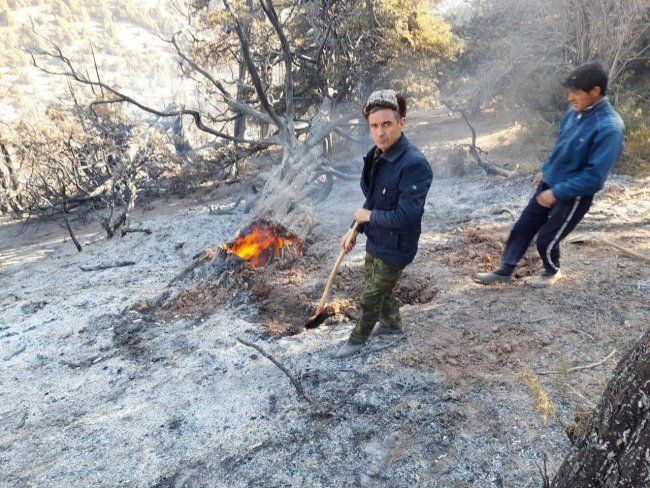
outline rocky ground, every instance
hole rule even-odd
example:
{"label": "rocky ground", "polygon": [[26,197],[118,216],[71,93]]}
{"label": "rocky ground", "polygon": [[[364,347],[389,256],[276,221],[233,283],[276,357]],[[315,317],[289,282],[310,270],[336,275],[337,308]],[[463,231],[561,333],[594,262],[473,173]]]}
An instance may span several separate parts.
{"label": "rocky ground", "polygon": [[[485,287],[474,282],[471,275],[496,263],[507,232],[531,193],[532,165],[519,167],[512,178],[488,177],[471,165],[464,177],[436,177],[428,197],[420,254],[407,269],[398,289],[407,337],[372,340],[361,354],[338,362],[329,358],[348,336],[358,313],[356,302],[362,286],[363,238],[343,264],[331,297],[333,316],[312,331],[301,327],[314,310],[360,195],[357,184],[340,182],[317,211],[320,222],[302,257],[284,257],[262,269],[206,251],[231,240],[247,215],[214,211],[229,202],[218,196],[154,202],[134,215],[135,224],[153,231],[107,240],[95,224],[76,223],[84,250],[79,254],[59,225],[4,223],[0,231],[0,487],[341,487],[345,486],[462,488],[541,487],[545,456],[550,477],[571,447],[564,430],[592,410],[617,360],[638,339],[649,323],[650,266],[596,240],[562,246],[566,278],[549,290],[533,290],[527,283],[541,268],[534,254],[526,257],[513,284]],[[590,232],[650,257],[650,179],[614,176],[576,233]],[[451,140],[451,120],[431,126],[420,126],[411,134],[434,163]],[[569,368],[597,362],[614,352],[611,360],[576,372]],[[429,145],[429,128],[439,142]]]}

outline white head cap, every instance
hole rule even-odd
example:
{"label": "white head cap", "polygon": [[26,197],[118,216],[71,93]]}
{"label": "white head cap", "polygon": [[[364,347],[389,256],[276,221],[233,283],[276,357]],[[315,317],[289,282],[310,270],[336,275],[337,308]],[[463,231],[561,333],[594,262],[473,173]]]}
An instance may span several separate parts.
{"label": "white head cap", "polygon": [[390,89],[384,89],[375,91],[369,96],[365,107],[365,111],[369,111],[371,109],[375,107],[382,107],[391,108],[399,112],[399,107],[397,99],[397,91]]}

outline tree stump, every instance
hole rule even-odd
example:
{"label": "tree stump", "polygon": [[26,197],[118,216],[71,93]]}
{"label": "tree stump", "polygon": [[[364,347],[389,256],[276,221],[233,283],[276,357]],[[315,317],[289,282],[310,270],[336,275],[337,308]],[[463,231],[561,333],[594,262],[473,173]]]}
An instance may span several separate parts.
{"label": "tree stump", "polygon": [[552,482],[552,488],[646,488],[650,486],[650,330],[648,330],[634,348],[619,362],[602,398],[584,432],[574,443],[578,449],[567,456]]}

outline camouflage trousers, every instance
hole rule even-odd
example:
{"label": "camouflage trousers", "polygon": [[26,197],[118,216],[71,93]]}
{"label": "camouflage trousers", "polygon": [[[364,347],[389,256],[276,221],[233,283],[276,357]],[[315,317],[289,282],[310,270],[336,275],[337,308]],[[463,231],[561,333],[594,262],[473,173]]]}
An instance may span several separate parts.
{"label": "camouflage trousers", "polygon": [[393,291],[405,267],[390,265],[371,255],[366,253],[364,271],[364,286],[360,306],[362,314],[355,327],[348,341],[353,344],[360,344],[365,343],[378,320],[386,327],[398,328],[402,327],[402,320]]}

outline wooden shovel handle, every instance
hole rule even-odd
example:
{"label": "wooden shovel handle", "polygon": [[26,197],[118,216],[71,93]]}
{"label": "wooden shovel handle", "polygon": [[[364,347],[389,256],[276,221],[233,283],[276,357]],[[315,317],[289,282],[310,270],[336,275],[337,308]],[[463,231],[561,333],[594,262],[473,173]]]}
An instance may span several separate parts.
{"label": "wooden shovel handle", "polygon": [[613,248],[618,250],[627,256],[642,260],[650,263],[650,258],[644,255],[638,253],[609,240],[596,236],[591,236],[597,241],[599,241]]}
{"label": "wooden shovel handle", "polygon": [[[327,303],[333,282],[342,261],[346,254],[344,248],[342,247],[334,266],[330,274],[327,282],[322,296],[318,306],[319,311],[323,309]],[[346,243],[350,242],[356,236],[357,230],[359,224],[355,221],[350,233],[349,232],[349,237]]]}

